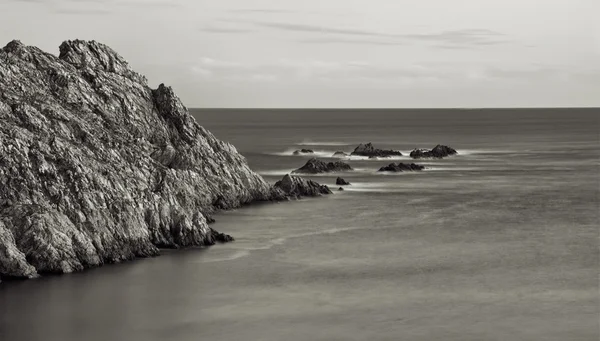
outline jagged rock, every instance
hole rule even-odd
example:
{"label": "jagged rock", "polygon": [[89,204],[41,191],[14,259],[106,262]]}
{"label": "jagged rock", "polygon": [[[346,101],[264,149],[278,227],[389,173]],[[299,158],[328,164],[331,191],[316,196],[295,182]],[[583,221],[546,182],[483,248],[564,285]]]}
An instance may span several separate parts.
{"label": "jagged rock", "polygon": [[311,154],[315,153],[314,152],[313,150],[307,149],[301,149],[293,152],[293,155]]}
{"label": "jagged rock", "polygon": [[210,231],[210,238],[211,236],[213,242],[224,243],[231,242],[235,240],[232,236],[226,234],[220,233],[216,231],[211,228]]}
{"label": "jagged rock", "polygon": [[279,188],[287,195],[293,197],[313,196],[317,196],[325,194],[332,194],[331,190],[325,185],[321,185],[311,180],[306,180],[302,178],[297,176],[293,176],[286,174],[282,179],[275,184],[275,187]]}
{"label": "jagged rock", "polygon": [[379,172],[393,172],[414,171],[420,171],[424,169],[426,168],[422,165],[418,165],[413,163],[409,164],[401,163],[396,163],[398,164],[391,163],[390,165],[379,168]]}
{"label": "jagged rock", "polygon": [[342,151],[337,151],[331,156],[334,157],[345,157],[350,155]]}
{"label": "jagged rock", "polygon": [[410,157],[415,159],[422,158],[441,158],[457,154],[457,151],[447,146],[439,144],[430,150],[424,149],[415,149],[410,153]]}
{"label": "jagged rock", "polygon": [[375,148],[370,142],[366,144],[361,144],[357,147],[355,149],[350,155],[366,156],[372,158],[379,157],[402,156],[401,152],[393,150],[384,150]]}
{"label": "jagged rock", "polygon": [[40,273],[66,273],[104,264],[157,255],[160,247],[178,248],[232,241],[231,237],[212,230],[208,225],[215,210],[234,208],[254,201],[283,200],[289,196],[280,188],[271,186],[249,168],[245,158],[231,145],[217,139],[195,121],[170,87],[161,84],[155,91],[148,86],[145,78],[132,70],[124,59],[101,43],[76,40],[62,43],[59,58],[14,40],[0,51],[0,215],[0,276],[33,277]]}
{"label": "jagged rock", "polygon": [[313,158],[308,160],[306,164],[302,167],[298,169],[293,171],[294,174],[300,173],[305,174],[313,174],[333,172],[349,171],[353,170],[351,166],[341,161],[331,162],[328,163],[317,159]]}
{"label": "jagged rock", "polygon": [[343,179],[344,178],[338,177],[336,180],[336,185],[340,185],[342,186],[346,185],[350,185],[350,183]]}

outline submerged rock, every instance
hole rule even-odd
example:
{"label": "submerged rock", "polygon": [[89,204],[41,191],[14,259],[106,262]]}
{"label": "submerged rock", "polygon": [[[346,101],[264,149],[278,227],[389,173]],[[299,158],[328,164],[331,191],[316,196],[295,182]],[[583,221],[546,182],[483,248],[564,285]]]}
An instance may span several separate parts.
{"label": "submerged rock", "polygon": [[[107,46],[96,42],[75,40],[62,43],[59,58],[14,40],[0,51],[0,215],[0,275],[29,278],[41,273],[66,273],[104,264],[158,255],[160,247],[178,248],[232,241],[231,237],[212,230],[208,225],[215,210],[234,208],[254,201],[281,200],[289,196],[281,188],[271,186],[250,169],[244,157],[230,144],[220,141],[197,123],[170,87],[162,85],[152,90],[143,76],[130,69],[126,61]],[[307,196],[317,193],[304,191]]]}
{"label": "submerged rock", "polygon": [[379,172],[393,172],[414,171],[420,171],[424,169],[426,168],[422,165],[418,165],[413,163],[409,164],[401,163],[394,164],[396,163],[391,163],[390,165],[379,168]]}
{"label": "submerged rock", "polygon": [[308,160],[306,164],[302,167],[298,169],[293,171],[294,174],[300,173],[305,174],[313,174],[333,172],[349,171],[353,170],[351,166],[345,163],[340,161],[332,162],[326,162],[313,158]]}
{"label": "submerged rock", "polygon": [[312,154],[314,154],[314,151],[309,149],[301,149],[293,152],[293,155]]}
{"label": "submerged rock", "polygon": [[350,155],[342,151],[337,151],[331,156],[334,157],[345,157]]}
{"label": "submerged rock", "polygon": [[371,158],[382,157],[398,156],[402,156],[401,152],[393,150],[384,150],[375,148],[370,142],[366,144],[361,144],[355,148],[355,150],[350,155],[366,156]]}
{"label": "submerged rock", "polygon": [[340,185],[342,186],[346,185],[350,185],[350,183],[343,179],[344,178],[338,177],[336,180],[336,185]]}
{"label": "submerged rock", "polygon": [[343,187],[339,187],[338,190],[339,191],[344,191],[344,188]]}
{"label": "submerged rock", "polygon": [[327,185],[321,185],[311,180],[306,180],[298,176],[293,176],[286,174],[282,179],[275,184],[275,187],[279,188],[287,195],[293,197],[313,196],[317,196],[325,194],[332,194],[332,192]]}
{"label": "submerged rock", "polygon": [[457,154],[457,151],[450,147],[443,145],[436,145],[432,150],[422,149],[415,149],[410,153],[410,157],[415,159],[422,158],[441,158]]}

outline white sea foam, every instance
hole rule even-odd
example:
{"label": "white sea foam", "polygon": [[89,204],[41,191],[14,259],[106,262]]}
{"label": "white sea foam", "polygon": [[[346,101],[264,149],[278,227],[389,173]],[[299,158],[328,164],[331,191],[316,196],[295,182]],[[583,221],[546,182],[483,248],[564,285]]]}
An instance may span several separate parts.
{"label": "white sea foam", "polygon": [[337,151],[323,150],[313,150],[313,153],[301,153],[297,155],[294,154],[294,152],[299,149],[289,148],[284,151],[280,152],[267,153],[268,155],[283,156],[306,157],[311,157],[332,158],[333,154]]}
{"label": "white sea foam", "polygon": [[310,141],[306,140],[295,144],[301,146],[345,146],[350,145],[350,144],[342,142],[330,141]]}

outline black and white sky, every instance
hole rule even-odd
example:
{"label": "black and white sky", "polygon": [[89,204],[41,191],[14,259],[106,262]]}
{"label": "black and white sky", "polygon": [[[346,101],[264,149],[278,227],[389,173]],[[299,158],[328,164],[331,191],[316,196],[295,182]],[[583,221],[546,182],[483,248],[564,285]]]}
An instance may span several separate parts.
{"label": "black and white sky", "polygon": [[111,46],[130,62],[135,70],[147,76],[153,88],[162,82],[173,86],[188,107],[515,107],[600,106],[600,0],[242,0],[0,0],[0,44],[16,39],[56,54],[61,41],[72,39],[96,40]]}

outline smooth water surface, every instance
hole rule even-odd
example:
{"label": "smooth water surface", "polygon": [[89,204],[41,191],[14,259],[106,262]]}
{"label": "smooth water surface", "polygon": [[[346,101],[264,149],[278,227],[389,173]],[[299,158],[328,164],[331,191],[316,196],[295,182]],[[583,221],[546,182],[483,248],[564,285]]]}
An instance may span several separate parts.
{"label": "smooth water surface", "polygon": [[[349,152],[360,143],[373,142],[376,147],[397,149],[407,154],[412,148],[446,144],[458,149],[459,155],[445,159],[417,161],[428,168],[423,172],[384,174],[375,171],[391,162],[412,162],[407,156],[392,160],[348,159],[356,171],[340,175],[353,184],[329,197],[274,204],[260,204],[218,215],[214,229],[234,235],[237,242],[205,249],[166,252],[161,257],[95,269],[82,273],[0,284],[0,340],[374,340],[599,340],[599,223],[600,109],[526,110],[193,110],[196,120],[220,138],[233,143],[255,169],[272,183],[306,162],[310,156],[291,156],[294,149],[311,148],[323,159],[338,150]],[[333,187],[337,174],[313,176],[318,181]]]}

